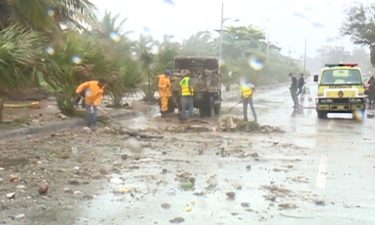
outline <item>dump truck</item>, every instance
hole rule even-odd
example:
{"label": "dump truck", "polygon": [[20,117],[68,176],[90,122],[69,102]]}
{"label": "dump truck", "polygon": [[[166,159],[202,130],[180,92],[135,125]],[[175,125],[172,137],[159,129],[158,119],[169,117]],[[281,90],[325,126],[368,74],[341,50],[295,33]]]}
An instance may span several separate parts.
{"label": "dump truck", "polygon": [[320,75],[314,75],[314,81],[318,83],[318,91],[316,101],[316,109],[318,118],[327,118],[327,113],[350,113],[361,112],[363,113],[366,107],[366,98],[365,91],[362,79],[361,71],[357,64],[326,64],[322,69]]}
{"label": "dump truck", "polygon": [[176,57],[174,61],[174,67],[173,76],[171,77],[172,89],[172,98],[171,107],[181,109],[181,89],[179,83],[186,73],[190,73],[191,80],[194,92],[194,108],[198,108],[200,117],[209,117],[213,115],[219,115],[221,107],[221,76],[219,73],[219,64],[217,58],[191,57]]}

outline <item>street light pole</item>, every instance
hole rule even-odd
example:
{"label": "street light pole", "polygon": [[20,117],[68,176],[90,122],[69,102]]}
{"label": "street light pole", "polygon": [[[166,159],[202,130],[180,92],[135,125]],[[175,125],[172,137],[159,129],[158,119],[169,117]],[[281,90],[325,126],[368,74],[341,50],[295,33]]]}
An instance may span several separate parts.
{"label": "street light pole", "polygon": [[267,33],[267,60],[269,60],[270,48],[270,39],[268,31]]}
{"label": "street light pole", "polygon": [[304,64],[303,71],[305,74],[306,70],[306,57],[307,43],[307,39],[305,39],[304,52]]}
{"label": "street light pole", "polygon": [[224,3],[222,3],[221,12],[220,29],[219,46],[219,74],[220,72],[220,65],[222,62],[222,40],[223,26],[224,20],[223,13],[224,7]]}

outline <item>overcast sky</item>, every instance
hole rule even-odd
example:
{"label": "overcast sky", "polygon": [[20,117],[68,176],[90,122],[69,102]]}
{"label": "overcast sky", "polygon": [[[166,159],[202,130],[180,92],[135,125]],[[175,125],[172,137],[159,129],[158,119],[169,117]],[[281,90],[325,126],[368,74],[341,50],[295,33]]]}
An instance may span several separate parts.
{"label": "overcast sky", "polygon": [[176,41],[181,41],[200,31],[212,31],[220,29],[221,8],[224,3],[224,18],[231,18],[225,21],[224,26],[253,25],[258,27],[268,33],[270,41],[281,47],[284,54],[290,52],[291,56],[298,57],[304,54],[305,38],[307,42],[307,55],[312,56],[316,54],[316,49],[323,45],[343,45],[348,49],[353,47],[348,39],[340,37],[339,30],[345,17],[345,9],[359,2],[369,4],[370,0],[262,0],[258,1],[250,0],[91,0],[97,7],[101,16],[106,9],[114,14],[120,14],[120,18],[128,18],[123,31],[133,31],[132,37],[137,38],[139,33],[150,34],[156,39],[161,40],[164,34],[174,35]]}

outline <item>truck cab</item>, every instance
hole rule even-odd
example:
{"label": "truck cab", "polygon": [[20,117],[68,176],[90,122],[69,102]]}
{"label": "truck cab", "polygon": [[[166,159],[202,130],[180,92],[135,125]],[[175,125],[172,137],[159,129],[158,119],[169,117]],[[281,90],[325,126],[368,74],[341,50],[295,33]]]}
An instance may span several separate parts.
{"label": "truck cab", "polygon": [[362,79],[361,71],[357,64],[326,64],[322,69],[320,75],[314,75],[314,81],[318,83],[318,91],[316,101],[316,109],[318,118],[327,118],[327,113],[353,113],[357,111],[364,111],[366,106],[366,101],[365,90]]}

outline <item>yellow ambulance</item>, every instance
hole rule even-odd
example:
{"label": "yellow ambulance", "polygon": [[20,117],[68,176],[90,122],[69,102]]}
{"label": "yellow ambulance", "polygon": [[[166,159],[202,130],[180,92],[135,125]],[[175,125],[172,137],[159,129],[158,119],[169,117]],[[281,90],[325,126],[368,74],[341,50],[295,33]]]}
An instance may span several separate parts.
{"label": "yellow ambulance", "polygon": [[327,118],[327,113],[350,113],[361,112],[363,113],[366,107],[366,102],[365,89],[362,80],[361,71],[357,64],[326,64],[322,69],[320,75],[314,75],[314,81],[318,83],[318,91],[316,101],[316,109],[318,118]]}

